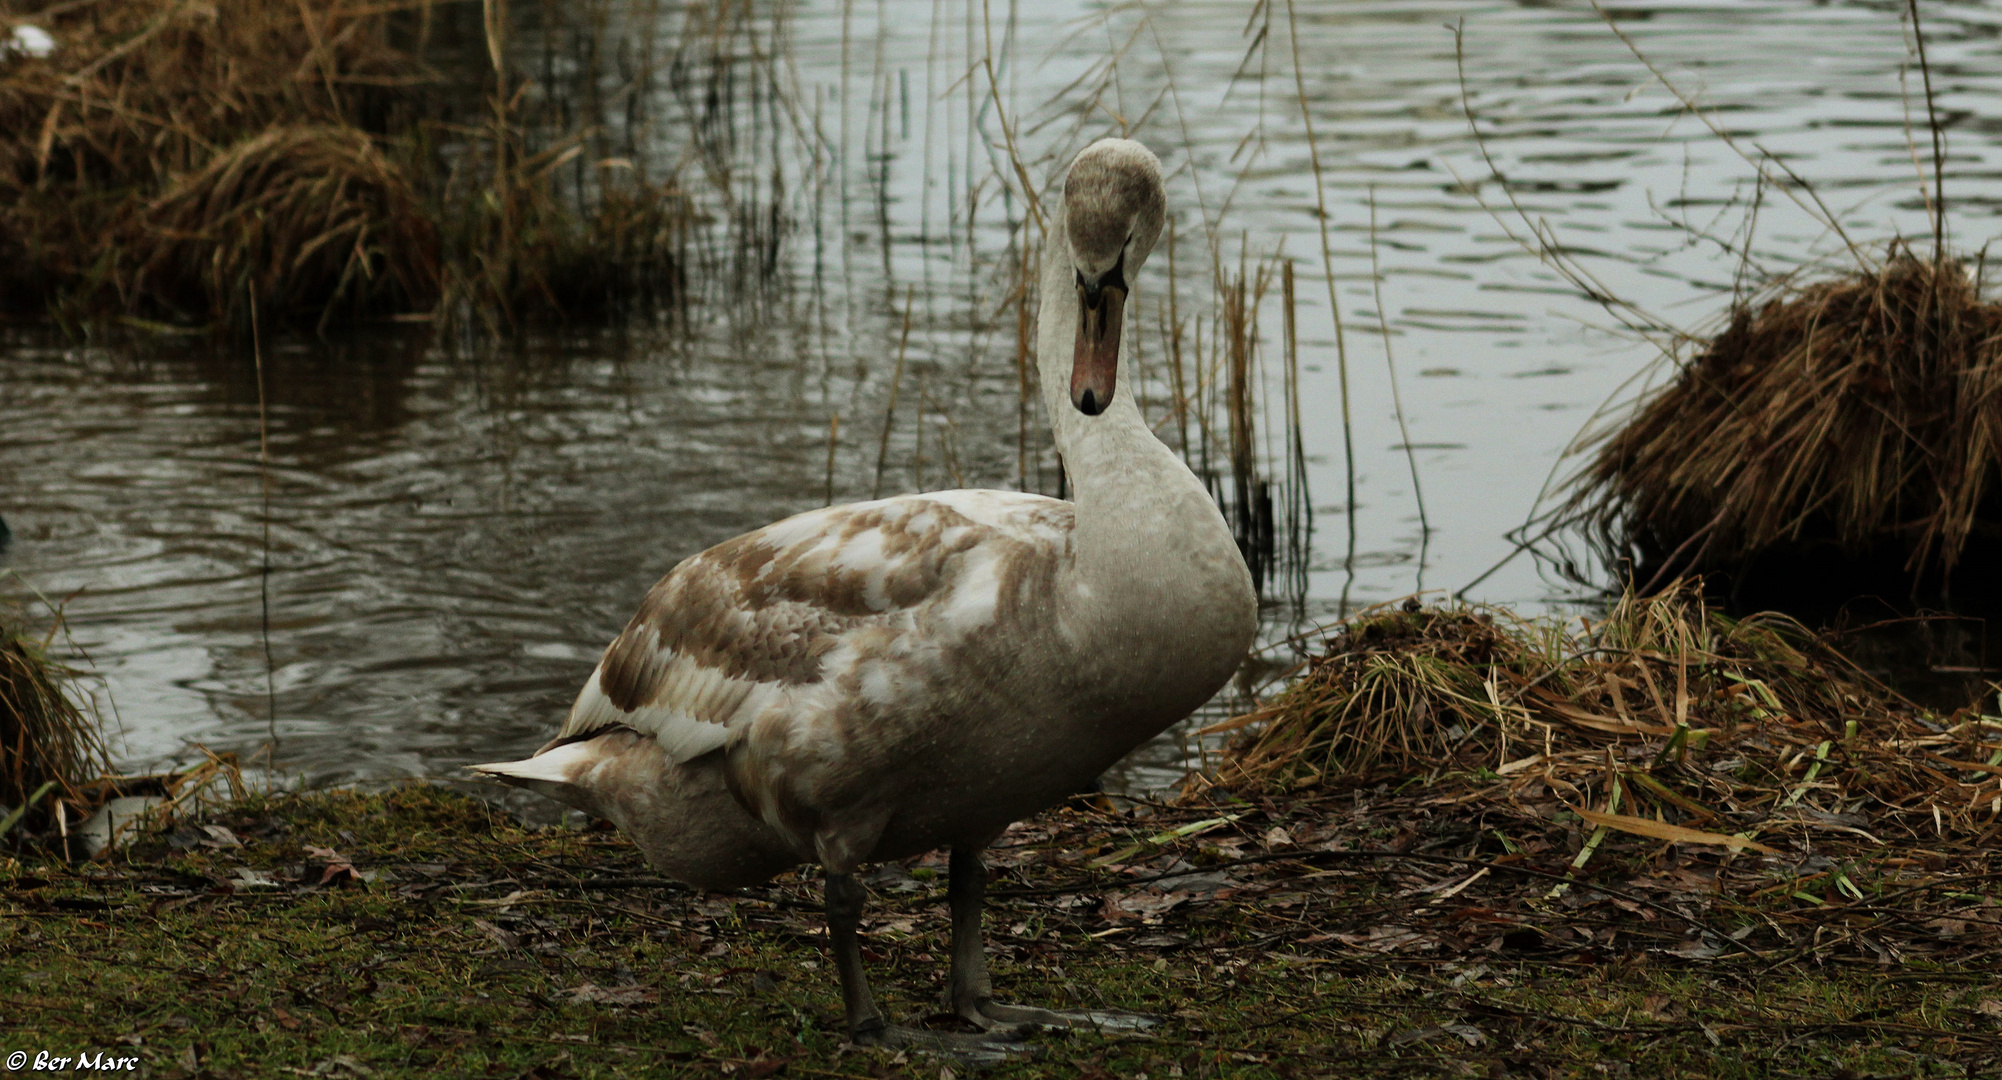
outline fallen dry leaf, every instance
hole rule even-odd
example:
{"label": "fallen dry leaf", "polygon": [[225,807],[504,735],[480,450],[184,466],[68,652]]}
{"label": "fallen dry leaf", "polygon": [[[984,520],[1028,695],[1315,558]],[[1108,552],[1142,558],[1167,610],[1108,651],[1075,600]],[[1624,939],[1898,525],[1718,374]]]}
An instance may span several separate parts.
{"label": "fallen dry leaf", "polygon": [[593,1003],[620,1006],[630,1006],[658,1002],[658,991],[652,988],[635,985],[615,987],[600,987],[594,984],[587,983],[563,992],[564,999],[573,1004]]}
{"label": "fallen dry leaf", "polygon": [[519,948],[521,943],[519,936],[496,925],[486,920],[477,918],[473,920],[473,925],[502,947],[508,949],[514,949]]}
{"label": "fallen dry leaf", "polygon": [[[307,845],[304,850],[309,858],[322,861],[324,865],[315,884],[324,885],[335,882],[344,883],[353,882],[358,884],[362,881],[361,876],[349,860],[332,849]],[[307,873],[308,880],[312,877],[310,867]]]}
{"label": "fallen dry leaf", "polygon": [[1367,951],[1388,953],[1417,945],[1431,944],[1433,940],[1429,935],[1403,926],[1379,925],[1370,928],[1366,933],[1340,933],[1333,935],[1334,939],[1350,946]]}

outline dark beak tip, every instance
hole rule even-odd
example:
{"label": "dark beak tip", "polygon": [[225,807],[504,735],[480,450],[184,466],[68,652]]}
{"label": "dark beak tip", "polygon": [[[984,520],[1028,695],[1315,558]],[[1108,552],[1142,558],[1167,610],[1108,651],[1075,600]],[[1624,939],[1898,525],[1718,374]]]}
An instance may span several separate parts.
{"label": "dark beak tip", "polygon": [[1093,390],[1088,388],[1083,391],[1083,395],[1074,402],[1079,411],[1088,416],[1097,416],[1104,407],[1097,401]]}

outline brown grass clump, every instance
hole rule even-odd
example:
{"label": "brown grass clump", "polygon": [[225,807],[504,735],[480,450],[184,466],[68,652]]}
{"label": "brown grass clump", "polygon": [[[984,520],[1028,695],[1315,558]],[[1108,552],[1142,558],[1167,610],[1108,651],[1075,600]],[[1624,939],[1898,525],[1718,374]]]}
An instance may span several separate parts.
{"label": "brown grass clump", "polygon": [[1727,327],[1643,405],[1629,423],[1605,437],[1571,497],[1567,513],[1588,523],[1611,553],[1638,552],[1645,572],[1661,579],[1688,572],[1742,572],[1756,557],[1821,550],[1849,559],[1889,559],[1915,579],[1946,580],[1982,523],[1998,518],[1993,492],[2002,455],[2002,305],[1984,301],[1964,262],[1921,258],[1900,246],[1873,271],[1805,285],[1783,279],[1737,305]]}
{"label": "brown grass clump", "polygon": [[583,170],[560,195],[554,167],[580,153],[581,135],[543,129],[529,116],[527,86],[504,71],[504,4],[495,23],[482,26],[471,12],[418,0],[135,0],[117,5],[32,1],[0,12],[0,41],[21,24],[47,31],[57,43],[51,55],[0,57],[0,303],[53,309],[74,322],[109,315],[245,328],[253,299],[264,316],[325,323],[332,316],[476,310],[490,321],[597,307],[679,284],[660,264],[680,253],[661,244],[635,253],[632,235],[679,237],[660,223],[687,213],[671,184],[641,182],[632,168]]}
{"label": "brown grass clump", "polygon": [[1505,612],[1475,608],[1423,609],[1413,600],[1400,609],[1386,609],[1345,624],[1310,668],[1270,704],[1214,730],[1251,727],[1254,735],[1235,749],[1222,774],[1229,779],[1254,778],[1264,786],[1305,787],[1340,777],[1404,776],[1453,758],[1491,710],[1486,683],[1498,676],[1511,686],[1528,682],[1554,659],[1548,643],[1533,636],[1534,626],[1515,621]]}
{"label": "brown grass clump", "polygon": [[1579,638],[1490,609],[1405,609],[1370,613],[1346,624],[1302,675],[1268,706],[1211,730],[1247,729],[1213,777],[1219,786],[1265,790],[1341,789],[1424,776],[1475,799],[1506,805],[1552,797],[1609,828],[1670,840],[1678,827],[1721,838],[1816,822],[1917,836],[1994,832],[2002,816],[2002,721],[1967,710],[1941,718],[1890,692],[1790,619],[1770,614],[1737,620],[1706,607],[1697,586],[1679,583],[1655,597],[1627,596]]}
{"label": "brown grass clump", "polygon": [[425,286],[398,267],[374,276],[364,232],[372,225],[407,243],[412,227],[380,228],[384,214],[412,216],[411,184],[372,141],[415,122],[416,91],[440,80],[396,41],[399,19],[415,6],[346,0],[226,0],[218,6],[177,0],[139,0],[120,4],[33,4],[0,16],[0,31],[30,23],[52,34],[57,47],[47,58],[13,57],[0,66],[0,256],[16,302],[61,300],[72,308],[203,322],[243,308],[249,287],[267,309],[309,307],[315,316],[341,296],[360,309],[395,308],[424,300]]}
{"label": "brown grass clump", "polygon": [[201,169],[173,177],[165,194],[146,208],[138,224],[144,235],[129,246],[146,258],[125,281],[126,289],[154,296],[184,311],[223,310],[226,319],[254,294],[267,307],[282,312],[324,312],[343,305],[407,310],[430,305],[439,291],[438,236],[405,172],[387,159],[370,136],[351,128],[275,126],[214,156]]}
{"label": "brown grass clump", "polygon": [[95,721],[64,691],[70,672],[47,657],[47,640],[31,637],[15,620],[13,612],[0,613],[0,680],[0,819],[4,819],[53,781],[59,796],[75,797],[81,785],[103,773],[107,754]]}
{"label": "brown grass clump", "polygon": [[46,3],[29,0],[0,15],[0,26],[34,25],[53,35],[56,47],[48,57],[10,56],[0,77],[0,171],[10,182],[28,187],[94,180],[111,186],[140,175],[165,177],[198,169],[219,150],[278,121],[319,121],[381,129],[394,125],[386,112],[410,105],[408,90],[435,84],[440,78],[395,40],[398,14],[417,10],[412,2],[366,0],[224,0],[219,4],[150,0],[113,4]]}

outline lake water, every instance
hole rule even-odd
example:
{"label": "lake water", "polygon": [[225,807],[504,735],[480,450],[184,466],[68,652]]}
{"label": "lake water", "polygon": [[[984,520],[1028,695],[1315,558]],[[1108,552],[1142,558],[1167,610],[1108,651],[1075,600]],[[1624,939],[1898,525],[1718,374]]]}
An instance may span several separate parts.
{"label": "lake water", "polygon": [[[1604,407],[1661,376],[1655,349],[1521,242],[1533,234],[1660,324],[1700,330],[1724,308],[1749,222],[1762,271],[1839,257],[1841,242],[1678,104],[1588,3],[1417,3],[1122,5],[881,1],[762,9],[717,31],[698,7],[655,26],[671,67],[635,90],[624,139],[655,168],[677,170],[704,212],[682,321],[440,342],[424,327],[378,325],[265,343],[267,470],[252,357],[195,338],[81,344],[17,326],[0,339],[0,512],[16,533],[3,565],[63,609],[116,728],[119,762],[136,771],[190,760],[194,743],[250,756],[276,736],[278,767],[310,784],[451,774],[464,763],[520,755],[542,742],[647,585],[688,553],[824,501],[953,486],[1056,487],[1040,419],[1018,408],[1016,265],[1034,184],[1094,136],[1125,133],[1148,141],[1172,172],[1174,305],[1162,255],[1145,269],[1136,317],[1151,416],[1200,458],[1205,417],[1217,425],[1218,277],[1268,275],[1252,324],[1263,375],[1258,447],[1275,480],[1286,474],[1284,314],[1277,260],[1295,264],[1301,442],[1311,500],[1311,552],[1293,589],[1274,588],[1269,637],[1417,590],[1460,590],[1503,558],[1573,440]],[[1926,234],[1924,106],[1895,3],[1609,4],[1607,16],[1750,154],[1782,159],[1861,242]],[[2002,199],[2002,7],[1961,3],[1924,9],[1939,106],[1947,121],[1949,230],[1967,248],[1986,242]],[[1561,612],[1580,588],[1525,555],[1479,581],[1471,598]],[[1116,782],[1141,788],[1174,778],[1186,745],[1171,737],[1145,750]],[[1170,314],[1179,319],[1192,416],[1169,405]],[[526,28],[521,65],[552,71],[564,27]],[[1347,353],[1355,505],[1350,515],[1340,373]],[[1346,336],[1337,348],[1329,269]]]}

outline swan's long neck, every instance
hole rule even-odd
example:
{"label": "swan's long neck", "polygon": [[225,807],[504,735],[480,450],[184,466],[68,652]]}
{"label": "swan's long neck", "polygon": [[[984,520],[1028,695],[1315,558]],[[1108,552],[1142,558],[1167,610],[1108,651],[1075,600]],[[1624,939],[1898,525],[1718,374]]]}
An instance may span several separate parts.
{"label": "swan's long neck", "polygon": [[[1152,434],[1136,404],[1130,352],[1136,336],[1132,328],[1121,334],[1114,396],[1111,405],[1098,416],[1086,416],[1072,405],[1069,390],[1072,360],[1081,311],[1060,204],[1042,260],[1038,336],[1039,382],[1059,452],[1077,492],[1079,515],[1101,508],[1147,474],[1157,473],[1173,482],[1202,488],[1180,459]],[[1127,315],[1137,312],[1137,292],[1127,300]]]}
{"label": "swan's long neck", "polygon": [[[1248,573],[1214,501],[1191,471],[1147,426],[1135,402],[1136,379],[1129,358],[1135,336],[1132,318],[1121,337],[1114,397],[1109,408],[1096,416],[1085,416],[1070,402],[1069,383],[1081,310],[1060,207],[1043,255],[1038,334],[1039,375],[1045,406],[1072,486],[1075,505],[1074,562],[1067,570],[1069,607],[1062,617],[1079,641],[1107,652],[1108,678],[1153,678],[1120,654],[1132,649],[1187,653],[1187,649],[1159,650],[1160,643],[1188,645],[1210,629],[1238,642],[1236,655],[1225,658],[1232,671],[1240,658],[1256,614]],[[1129,316],[1138,310],[1133,296],[1125,307]],[[1209,629],[1186,625],[1208,621]]]}

